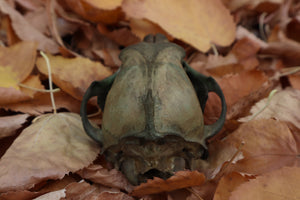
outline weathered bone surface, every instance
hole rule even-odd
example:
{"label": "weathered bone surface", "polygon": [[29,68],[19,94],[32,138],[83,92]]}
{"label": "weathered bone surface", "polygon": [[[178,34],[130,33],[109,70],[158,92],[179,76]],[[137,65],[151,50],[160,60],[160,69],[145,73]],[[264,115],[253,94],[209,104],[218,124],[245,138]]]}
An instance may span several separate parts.
{"label": "weathered bone surface", "polygon": [[[141,43],[125,48],[120,55],[122,65],[117,73],[101,81],[94,81],[86,92],[82,101],[81,114],[86,133],[100,144],[107,159],[114,164],[116,168],[121,170],[132,184],[136,185],[154,176],[158,176],[162,178],[168,178],[176,171],[186,169],[198,169],[197,160],[205,157],[206,147],[205,143],[206,139],[216,134],[224,124],[226,112],[226,104],[222,91],[214,79],[200,74],[188,66],[183,60],[185,53],[181,47],[168,41],[164,35],[149,35]],[[213,125],[203,125],[203,112],[209,92],[214,92],[220,97],[222,104],[222,112],[220,118]],[[86,109],[87,101],[94,96],[98,96],[98,105],[103,111],[103,117],[102,130],[91,125],[87,118]]]}

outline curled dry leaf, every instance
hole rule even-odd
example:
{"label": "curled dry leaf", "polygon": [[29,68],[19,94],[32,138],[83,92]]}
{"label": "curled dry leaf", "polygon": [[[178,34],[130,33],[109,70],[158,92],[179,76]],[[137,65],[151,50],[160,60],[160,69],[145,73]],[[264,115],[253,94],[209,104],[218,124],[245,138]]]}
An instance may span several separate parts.
{"label": "curled dry leaf", "polygon": [[162,1],[156,0],[150,1],[128,0],[124,0],[122,6],[123,9],[128,16],[140,19],[144,18],[156,23],[173,36],[182,40],[190,44],[201,51],[208,51],[213,43],[223,46],[226,46],[232,43],[235,37],[235,25],[229,12],[219,0],[201,1],[196,0],[188,1],[176,1],[168,0]]}
{"label": "curled dry leaf", "polygon": [[[54,109],[53,108],[51,104],[51,100],[48,93],[44,93],[35,97],[34,99],[29,99],[29,100],[16,103],[1,105],[1,107],[7,110],[11,110],[13,111],[26,113],[32,115],[40,115],[46,112],[50,112]],[[80,101],[61,91],[60,92],[54,93],[56,108],[59,109],[64,108],[71,112],[78,113],[79,113],[81,103]],[[0,91],[1,93],[1,88]]]}
{"label": "curled dry leaf", "polygon": [[175,190],[189,187],[202,185],[205,181],[205,175],[197,171],[178,171],[172,176],[168,179],[164,180],[160,178],[154,177],[154,180],[150,179],[146,182],[148,183],[143,183],[135,188],[132,193],[133,196],[143,196],[145,195],[159,193],[167,191],[171,191]]}
{"label": "curled dry leaf", "polygon": [[254,8],[260,4],[265,3],[271,3],[278,6],[285,1],[281,0],[229,0],[231,1],[226,0],[222,0],[222,1],[226,6],[227,7],[232,11],[234,11],[242,7],[249,7],[248,9],[252,8],[252,9]]}
{"label": "curled dry leaf", "polygon": [[3,193],[0,194],[0,199],[3,200],[25,200],[34,199],[34,198],[39,196],[43,194],[44,193],[38,192],[33,192],[26,190],[19,190],[17,191],[11,191]]}
{"label": "curled dry leaf", "polygon": [[[300,115],[299,117],[300,109],[300,91],[295,89],[289,88],[285,88],[287,89],[275,93],[266,109],[261,112],[256,118],[257,119],[267,119],[274,118],[283,121],[289,122],[293,124],[299,129],[300,129]],[[266,104],[269,98],[265,98],[255,104],[251,109],[251,115],[240,119],[240,121],[244,122],[249,120],[253,115],[261,110]]]}
{"label": "curled dry leaf", "polygon": [[[86,90],[91,83],[93,81],[97,80],[101,80],[107,77],[112,74],[111,70],[105,67],[99,62],[95,62],[90,60],[86,58],[79,57],[73,58],[65,58],[61,56],[53,56],[47,53],[50,63],[52,72],[52,76],[53,82],[57,85],[63,90],[75,98],[81,100]],[[41,73],[48,75],[48,72],[45,60],[42,57],[38,58],[36,63],[38,68]]]}
{"label": "curled dry leaf", "polygon": [[11,190],[19,190],[32,188],[36,184],[44,180],[51,179],[62,179],[66,173],[77,171],[90,164],[97,156],[100,150],[97,144],[87,136],[83,129],[81,120],[79,115],[72,113],[60,113],[58,114],[49,114],[38,117],[33,124],[26,128],[10,147],[0,161],[0,192],[3,192]]}
{"label": "curled dry leaf", "polygon": [[237,130],[227,137],[228,145],[233,145],[237,148],[243,142],[246,144],[242,147],[242,151],[244,158],[237,161],[234,165],[234,170],[246,173],[255,175],[260,174],[274,170],[280,168],[284,166],[300,166],[300,162],[299,153],[297,147],[297,143],[291,132],[286,124],[282,122],[270,119],[262,119],[258,120],[255,120],[242,124]]}
{"label": "curled dry leaf", "polygon": [[17,114],[19,115],[14,115],[10,116],[0,117],[0,139],[4,137],[10,136],[16,133],[14,132],[21,127],[23,126],[21,125],[25,122],[29,115],[27,114]]}
{"label": "curled dry leaf", "polygon": [[248,182],[243,184],[234,191],[232,193],[230,200],[263,200],[270,199],[274,200],[293,199],[300,199],[300,192],[299,188],[300,182],[300,167],[283,167],[283,168],[264,174]]}
{"label": "curled dry leaf", "polygon": [[73,10],[74,12],[83,17],[83,18],[92,22],[99,23],[112,24],[117,22],[121,19],[122,19],[124,14],[123,13],[120,7],[123,1],[119,0],[102,1],[96,0],[82,0],[78,1],[74,0],[64,0],[64,2],[68,5],[69,9]]}
{"label": "curled dry leaf", "polygon": [[12,22],[12,26],[15,32],[20,39],[24,41],[36,41],[38,44],[38,49],[40,50],[47,51],[53,53],[58,53],[58,46],[55,42],[44,35],[40,32],[33,26],[18,12],[14,9],[5,1],[0,1],[0,11],[5,14],[9,15],[10,18]]}
{"label": "curled dry leaf", "polygon": [[94,182],[94,183],[98,183],[109,187],[112,187],[122,189],[131,192],[133,188],[121,172],[115,169],[109,170],[104,168],[100,165],[92,165],[86,168],[85,168],[78,172],[82,178],[90,180]]}
{"label": "curled dry leaf", "polygon": [[218,184],[213,200],[228,200],[230,196],[232,191],[236,188],[243,183],[247,182],[249,179],[246,177],[237,172],[232,172],[222,177]]}

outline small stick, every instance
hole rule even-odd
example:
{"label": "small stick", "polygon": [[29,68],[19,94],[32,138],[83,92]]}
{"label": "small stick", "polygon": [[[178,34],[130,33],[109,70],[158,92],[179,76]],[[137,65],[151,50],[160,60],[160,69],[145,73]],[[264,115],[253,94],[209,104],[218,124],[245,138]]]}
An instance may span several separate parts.
{"label": "small stick", "polygon": [[262,108],[252,116],[249,120],[250,121],[254,119],[256,117],[268,107],[271,101],[271,100],[275,94],[275,93],[279,90],[276,89],[272,90],[269,94],[268,99],[266,103],[263,108]]}
{"label": "small stick", "polygon": [[51,66],[48,58],[46,54],[43,53],[45,52],[40,51],[40,53],[45,60],[47,66],[48,72],[49,85],[50,89],[50,93],[51,101],[54,112],[55,115],[57,113],[56,108],[54,97],[53,92],[52,78],[51,75]]}
{"label": "small stick", "polygon": [[35,91],[40,92],[45,92],[45,93],[49,92],[53,92],[53,93],[61,91],[60,88],[56,88],[51,91],[51,90],[44,89],[40,89],[25,85],[26,84],[19,83],[18,85],[21,87]]}

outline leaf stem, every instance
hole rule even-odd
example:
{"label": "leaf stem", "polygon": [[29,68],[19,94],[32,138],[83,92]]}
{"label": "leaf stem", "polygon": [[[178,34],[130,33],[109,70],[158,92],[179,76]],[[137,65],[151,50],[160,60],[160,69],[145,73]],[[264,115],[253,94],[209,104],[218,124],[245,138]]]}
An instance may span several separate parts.
{"label": "leaf stem", "polygon": [[217,49],[215,45],[216,44],[211,43],[211,47],[215,56],[219,56],[219,54]]}
{"label": "leaf stem", "polygon": [[252,116],[249,120],[250,121],[254,119],[256,117],[268,107],[270,103],[272,98],[274,95],[274,94],[279,90],[276,89],[272,90],[269,94],[268,99],[266,103],[262,109],[261,109]]}
{"label": "leaf stem", "polygon": [[53,89],[51,71],[51,66],[49,60],[47,56],[44,52],[40,51],[40,53],[45,60],[47,66],[48,72],[49,85],[50,89],[50,94],[52,106],[54,111],[53,111],[55,115],[57,113],[54,97],[53,93]]}
{"label": "leaf stem", "polygon": [[35,91],[40,92],[45,92],[45,93],[49,92],[53,92],[53,93],[61,91],[60,88],[56,88],[51,91],[51,90],[44,89],[40,89],[25,85],[26,84],[19,83],[18,85],[21,87]]}

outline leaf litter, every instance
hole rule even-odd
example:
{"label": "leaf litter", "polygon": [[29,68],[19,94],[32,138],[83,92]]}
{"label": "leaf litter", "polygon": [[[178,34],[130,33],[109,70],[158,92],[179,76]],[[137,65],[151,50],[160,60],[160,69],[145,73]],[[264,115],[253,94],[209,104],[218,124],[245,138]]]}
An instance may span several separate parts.
{"label": "leaf litter", "polygon": [[[0,199],[173,199],[263,199],[298,198],[296,188],[299,184],[299,151],[300,147],[299,106],[299,71],[293,70],[300,66],[299,13],[300,3],[294,0],[221,1],[217,0],[206,2],[195,1],[182,4],[173,1],[157,2],[146,2],[134,0],[117,0],[113,1],[91,0],[74,1],[70,0],[57,1],[27,0],[2,0],[0,4],[0,136],[4,154],[0,160]],[[149,33],[163,33],[172,41],[184,47],[187,61],[193,68],[206,75],[214,77],[222,88],[228,105],[227,120],[220,134],[208,140],[209,155],[208,160],[203,160],[201,169],[197,171],[180,171],[167,180],[158,179],[150,180],[136,187],[131,186],[120,172],[104,160],[99,163],[99,147],[83,131],[80,118],[78,114],[83,93],[92,81],[101,80],[115,72],[121,64],[118,55],[123,48],[140,41]],[[53,111],[49,95],[48,71],[43,59],[37,55],[37,50],[45,50],[50,61],[54,86],[54,94],[58,114],[45,114]],[[212,123],[218,118],[220,111],[218,98],[210,94],[204,114],[205,123]],[[89,113],[95,113],[97,109],[92,102],[88,107]],[[267,104],[269,93],[276,88],[278,91]],[[101,115],[96,121],[101,126]]]}

